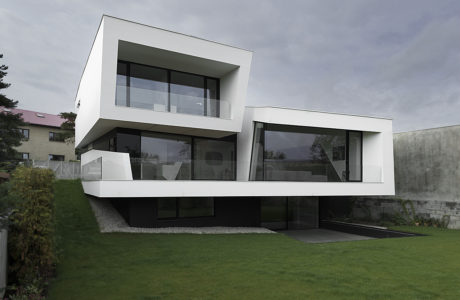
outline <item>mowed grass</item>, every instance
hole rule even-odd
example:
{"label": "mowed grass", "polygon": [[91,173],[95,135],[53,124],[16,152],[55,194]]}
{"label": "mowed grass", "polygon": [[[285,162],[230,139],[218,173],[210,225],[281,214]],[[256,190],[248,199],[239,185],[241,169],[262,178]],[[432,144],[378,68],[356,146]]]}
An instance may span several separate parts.
{"label": "mowed grass", "polygon": [[338,298],[359,299],[428,299],[433,298],[460,299],[460,231],[414,227],[398,228],[430,235],[422,237],[400,238],[321,244],[304,244],[280,234],[265,235],[249,234],[245,235],[127,234],[101,234],[82,189],[79,181],[57,181],[56,186],[56,206],[58,245],[61,250],[56,279],[51,282],[48,299],[214,299],[218,298],[239,299],[334,299]]}

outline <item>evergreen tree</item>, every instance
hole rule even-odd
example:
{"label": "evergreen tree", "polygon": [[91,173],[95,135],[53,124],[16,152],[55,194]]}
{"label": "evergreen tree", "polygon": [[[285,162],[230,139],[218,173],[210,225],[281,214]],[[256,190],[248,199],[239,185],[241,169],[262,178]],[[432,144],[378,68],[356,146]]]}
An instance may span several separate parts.
{"label": "evergreen tree", "polygon": [[[23,137],[18,128],[25,125],[24,121],[22,119],[22,114],[14,114],[9,110],[16,107],[18,102],[10,99],[0,92],[0,162],[16,158],[17,153],[14,147],[19,146]],[[2,64],[0,67],[0,90],[8,88],[11,84],[3,82],[3,78],[7,75],[7,66]],[[4,54],[0,54],[0,58],[2,58]]]}
{"label": "evergreen tree", "polygon": [[62,112],[58,115],[62,118],[66,120],[66,121],[61,124],[61,129],[66,131],[60,134],[62,135],[62,136],[65,141],[69,143],[73,143],[74,142],[75,132],[75,120],[77,115],[75,113],[71,112]]}

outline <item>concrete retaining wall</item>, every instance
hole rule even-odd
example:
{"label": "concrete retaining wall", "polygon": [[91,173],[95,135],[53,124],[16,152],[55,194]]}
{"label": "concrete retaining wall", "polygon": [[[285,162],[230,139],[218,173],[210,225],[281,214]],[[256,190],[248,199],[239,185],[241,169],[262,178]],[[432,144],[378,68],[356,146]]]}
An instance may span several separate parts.
{"label": "concrete retaining wall", "polygon": [[363,216],[371,214],[373,218],[377,218],[383,214],[390,215],[397,212],[401,213],[401,205],[399,199],[411,200],[416,214],[428,218],[440,219],[447,215],[450,219],[449,228],[460,228],[460,125],[408,132],[393,134],[394,150],[395,182],[396,197],[383,197],[373,198],[367,197],[357,198],[352,212],[359,216]]}
{"label": "concrete retaining wall", "polygon": [[[402,205],[400,199],[390,198],[365,198],[359,197],[355,199],[352,211],[353,217],[357,219],[369,219],[385,223],[385,221],[391,222],[395,215],[406,216]],[[410,200],[413,206],[409,205],[407,202],[405,205],[411,218],[413,213],[417,216],[425,219],[448,220],[448,228],[456,229],[460,229],[460,202],[433,201],[431,200]],[[415,210],[412,213],[412,208]]]}

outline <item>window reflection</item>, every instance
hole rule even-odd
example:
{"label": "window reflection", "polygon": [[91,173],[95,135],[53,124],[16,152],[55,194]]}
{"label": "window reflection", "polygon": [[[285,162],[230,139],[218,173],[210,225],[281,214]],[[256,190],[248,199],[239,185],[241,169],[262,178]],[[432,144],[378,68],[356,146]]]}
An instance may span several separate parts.
{"label": "window reflection", "polygon": [[[329,182],[361,180],[361,132],[350,132],[350,146],[347,148],[347,131],[343,130],[294,126],[256,123],[255,126],[250,179],[255,180]],[[347,149],[349,158],[347,166]]]}
{"label": "window reflection", "polygon": [[183,136],[143,132],[141,139],[141,179],[154,180],[191,180],[191,138]]}
{"label": "window reflection", "polygon": [[194,140],[194,179],[203,180],[233,180],[235,176],[235,145],[234,141],[219,140],[196,138]]}

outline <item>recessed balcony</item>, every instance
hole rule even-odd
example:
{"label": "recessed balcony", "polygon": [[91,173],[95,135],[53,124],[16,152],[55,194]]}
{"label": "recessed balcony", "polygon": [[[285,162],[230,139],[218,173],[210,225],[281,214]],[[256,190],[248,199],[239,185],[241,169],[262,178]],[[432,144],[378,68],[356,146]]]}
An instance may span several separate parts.
{"label": "recessed balcony", "polygon": [[117,68],[116,105],[151,110],[159,112],[165,112],[186,114],[226,119],[230,119],[231,115],[230,102],[219,99],[219,79],[200,75],[187,73],[128,62],[120,61]]}

